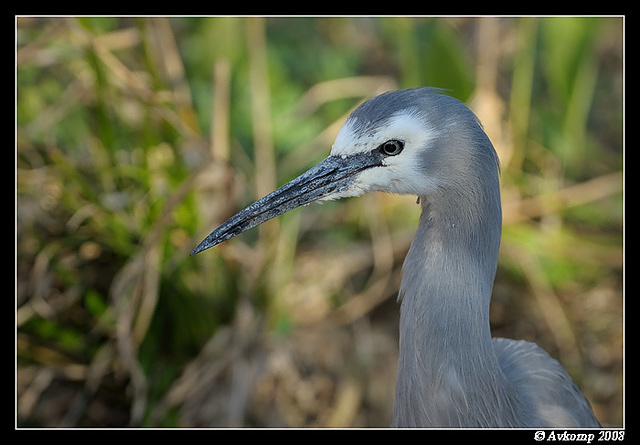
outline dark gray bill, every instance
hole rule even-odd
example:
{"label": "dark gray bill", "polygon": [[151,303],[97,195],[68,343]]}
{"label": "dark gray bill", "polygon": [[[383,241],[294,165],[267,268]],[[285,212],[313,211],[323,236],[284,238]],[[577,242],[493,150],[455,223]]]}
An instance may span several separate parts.
{"label": "dark gray bill", "polygon": [[255,202],[232,217],[212,232],[199,244],[195,247],[191,253],[193,255],[212,247],[262,223],[295,208],[348,189],[359,172],[374,166],[381,166],[384,157],[379,151],[365,152],[346,157],[331,156],[298,177],[266,196]]}

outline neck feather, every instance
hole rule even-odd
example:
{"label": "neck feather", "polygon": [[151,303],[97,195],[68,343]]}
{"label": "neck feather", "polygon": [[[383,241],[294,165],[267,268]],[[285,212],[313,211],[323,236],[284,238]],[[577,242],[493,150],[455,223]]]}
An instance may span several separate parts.
{"label": "neck feather", "polygon": [[[483,192],[471,196],[453,191],[441,195],[421,198],[423,208],[417,233],[404,263],[401,290],[400,351],[394,420],[395,426],[487,426],[515,422],[512,406],[497,410],[497,405],[511,405],[509,386],[501,370],[492,346],[489,322],[489,304],[496,269],[501,229],[501,219],[499,189],[495,183]],[[488,387],[494,390],[487,401],[487,395],[474,394],[475,389]],[[492,418],[498,411],[506,418],[498,419]],[[486,410],[477,405],[487,404]]]}

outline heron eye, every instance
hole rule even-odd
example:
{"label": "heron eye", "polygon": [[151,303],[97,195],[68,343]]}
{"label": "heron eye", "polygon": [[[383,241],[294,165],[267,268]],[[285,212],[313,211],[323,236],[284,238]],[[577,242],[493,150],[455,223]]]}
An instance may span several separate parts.
{"label": "heron eye", "polygon": [[401,153],[404,147],[404,142],[400,140],[395,139],[391,139],[381,144],[379,148],[384,155],[389,156],[395,156]]}

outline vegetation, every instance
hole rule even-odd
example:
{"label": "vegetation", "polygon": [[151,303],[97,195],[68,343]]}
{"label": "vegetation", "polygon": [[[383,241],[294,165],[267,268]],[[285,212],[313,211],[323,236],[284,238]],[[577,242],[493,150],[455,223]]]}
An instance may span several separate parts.
{"label": "vegetation", "polygon": [[21,427],[186,427],[215,426],[354,427],[385,426],[390,423],[397,355],[398,289],[402,263],[420,216],[414,198],[378,194],[295,210],[208,252],[190,258],[189,251],[225,218],[325,158],[344,118],[358,102],[383,90],[422,85],[443,87],[475,109],[499,153],[502,164],[504,234],[491,314],[494,335],[534,340],[562,362],[587,395],[600,419],[606,426],[623,426],[622,340],[623,336],[623,139],[622,18],[180,18],[39,18],[19,17],[16,22],[16,277],[17,425]]}

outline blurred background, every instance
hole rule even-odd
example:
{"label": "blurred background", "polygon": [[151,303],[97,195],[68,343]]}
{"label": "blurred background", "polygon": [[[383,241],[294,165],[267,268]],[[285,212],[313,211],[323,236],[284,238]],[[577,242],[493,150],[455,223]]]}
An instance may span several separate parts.
{"label": "blurred background", "polygon": [[326,158],[336,133],[349,112],[365,98],[390,89],[426,85],[445,88],[476,111],[501,157],[504,231],[491,311],[493,335],[535,341],[563,364],[587,396],[604,426],[623,427],[623,18],[331,18],[137,18],[16,18],[16,145],[16,424],[22,427],[383,427],[391,421],[397,358],[400,268],[420,218],[415,197],[378,194],[297,209],[193,258],[189,251],[210,231],[241,208]]}

